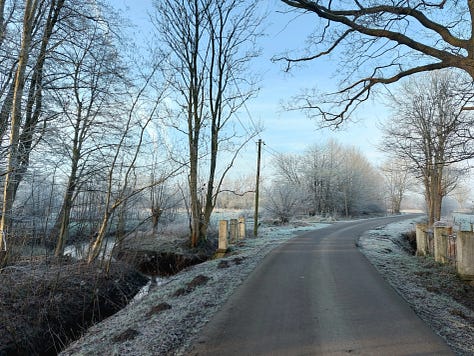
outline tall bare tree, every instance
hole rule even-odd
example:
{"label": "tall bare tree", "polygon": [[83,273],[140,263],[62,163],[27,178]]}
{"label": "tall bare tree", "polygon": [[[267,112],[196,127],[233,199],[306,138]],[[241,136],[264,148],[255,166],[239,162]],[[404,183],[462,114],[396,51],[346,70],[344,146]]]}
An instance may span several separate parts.
{"label": "tall bare tree", "polygon": [[319,116],[328,123],[338,125],[343,122],[360,103],[366,100],[377,85],[394,83],[405,77],[418,73],[449,67],[461,69],[470,75],[474,80],[474,2],[469,0],[449,1],[402,0],[397,2],[376,0],[349,1],[315,0],[280,0],[299,13],[315,14],[319,21],[315,21],[315,32],[311,36],[310,41],[316,48],[315,52],[309,52],[294,57],[286,56],[280,59],[286,60],[289,66],[296,62],[311,61],[326,55],[335,54],[339,56],[339,61],[348,71],[342,82],[340,90],[335,93],[318,98],[311,95],[303,95],[298,98],[296,107],[309,110],[311,114]]}
{"label": "tall bare tree", "polygon": [[409,168],[415,176],[421,179],[424,187],[429,223],[432,224],[440,219],[442,200],[456,184],[456,177],[460,174],[447,174],[454,163],[461,162],[474,157],[474,148],[473,133],[474,117],[470,112],[463,110],[467,95],[459,83],[463,81],[458,72],[446,70],[433,72],[417,78],[412,78],[400,88],[399,92],[391,98],[395,112],[395,119],[384,127],[384,146],[386,151],[393,156],[407,162]]}
{"label": "tall bare tree", "polygon": [[[74,36],[62,42],[56,51],[61,53],[61,59],[54,71],[62,73],[61,79],[52,84],[50,90],[58,118],[56,134],[60,136],[59,149],[64,156],[63,165],[69,164],[63,203],[52,232],[53,237],[57,239],[55,255],[62,255],[70,227],[70,216],[74,200],[81,187],[88,178],[88,170],[93,169],[105,168],[105,162],[97,163],[98,154],[104,162],[103,149],[114,144],[114,135],[120,132],[120,118],[126,115],[115,108],[124,106],[120,98],[126,87],[131,85],[126,81],[125,68],[121,61],[111,25],[113,24],[113,14],[109,13],[109,17],[106,24],[100,16],[79,16],[70,20],[70,26],[76,28],[80,36]],[[91,163],[95,158],[95,164]]]}
{"label": "tall bare tree", "polygon": [[[258,35],[261,21],[257,9],[258,2],[230,0],[219,1],[205,0],[161,0],[154,2],[156,12],[154,20],[165,53],[169,53],[168,60],[162,63],[167,67],[167,75],[173,91],[170,95],[174,102],[178,118],[182,122],[176,122],[175,127],[187,137],[188,155],[187,159],[191,217],[191,245],[195,246],[206,237],[211,215],[216,203],[217,196],[225,175],[231,167],[242,144],[231,145],[232,153],[230,160],[224,164],[223,171],[219,173],[219,153],[229,146],[232,136],[236,136],[233,120],[238,110],[256,92],[248,71],[249,61],[258,54],[255,48],[255,40]],[[247,142],[257,133],[252,129],[241,142]]]}
{"label": "tall bare tree", "polygon": [[[11,212],[18,187],[28,167],[31,150],[34,145],[34,136],[36,132],[36,128],[41,119],[43,100],[43,77],[44,67],[53,31],[60,18],[60,14],[63,8],[65,0],[26,0],[23,15],[21,44],[15,71],[14,79],[11,83],[11,88],[8,93],[11,97],[11,102],[7,96],[5,112],[10,112],[9,116],[4,115],[2,119],[9,119],[10,132],[7,162],[4,183],[2,214],[0,222],[0,250],[4,247],[3,244],[11,225]],[[31,65],[31,74],[27,76],[27,67]]]}

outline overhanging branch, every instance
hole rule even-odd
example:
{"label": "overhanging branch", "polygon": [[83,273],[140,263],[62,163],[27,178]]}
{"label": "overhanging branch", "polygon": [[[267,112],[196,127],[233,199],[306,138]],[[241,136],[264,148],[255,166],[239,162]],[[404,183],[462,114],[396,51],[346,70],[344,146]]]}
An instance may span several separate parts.
{"label": "overhanging branch", "polygon": [[[392,84],[405,77],[418,73],[452,67],[464,70],[474,79],[474,39],[464,39],[453,34],[463,20],[455,18],[453,26],[446,26],[428,17],[432,10],[438,11],[438,15],[456,16],[444,10],[445,1],[403,1],[396,3],[386,4],[382,2],[356,1],[350,6],[340,2],[316,0],[280,0],[291,7],[304,10],[317,16],[327,22],[323,34],[332,26],[334,38],[325,35],[318,44],[326,43],[326,48],[318,53],[298,58],[281,57],[276,60],[286,60],[288,71],[292,63],[310,61],[331,53],[346,44],[352,45],[346,54],[346,58],[354,68],[354,72],[361,69],[365,70],[369,69],[371,73],[361,74],[361,79],[349,77],[342,81],[347,85],[342,89],[329,95],[318,104],[312,97],[299,97],[299,109],[316,111],[310,115],[321,116],[325,122],[337,126],[344,121],[357,106],[368,98],[372,89],[378,84]],[[365,44],[375,43],[379,39],[385,39],[394,45],[382,53],[387,63],[380,63],[381,53],[371,52],[371,47]],[[409,54],[418,54],[424,58],[431,57],[431,63],[417,66]],[[358,39],[351,34],[360,34],[365,41],[354,42]],[[362,57],[367,58],[362,67],[357,59]],[[469,2],[469,11],[474,14],[474,6]],[[328,111],[328,104],[332,104],[332,108]],[[426,37],[419,35],[421,30]],[[397,27],[403,20],[403,26]],[[424,38],[429,38],[427,43]]]}

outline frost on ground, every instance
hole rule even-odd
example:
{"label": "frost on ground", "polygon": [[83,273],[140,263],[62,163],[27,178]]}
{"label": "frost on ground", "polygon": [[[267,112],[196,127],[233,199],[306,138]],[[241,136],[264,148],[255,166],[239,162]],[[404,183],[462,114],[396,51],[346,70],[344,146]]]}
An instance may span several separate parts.
{"label": "frost on ground", "polygon": [[474,355],[474,312],[473,287],[465,284],[457,278],[453,266],[443,266],[437,263],[430,257],[417,257],[407,253],[401,234],[415,229],[415,222],[411,220],[391,224],[377,230],[370,231],[360,238],[359,246],[368,259],[401,296],[408,302],[419,316],[438,334],[443,337],[457,355]]}
{"label": "frost on ground", "polygon": [[221,259],[211,260],[187,269],[172,277],[162,280],[156,287],[152,287],[148,293],[113,316],[89,329],[84,337],[70,345],[61,355],[183,355],[198,332],[217,311],[260,261],[274,248],[294,236],[298,231],[311,230],[327,226],[326,224],[304,222],[291,227],[268,227],[260,230],[258,238],[250,238],[231,247],[229,255]]}
{"label": "frost on ground", "polygon": [[[270,227],[260,230],[260,237],[247,239],[232,248],[228,256],[191,267],[168,279],[164,279],[146,294],[113,316],[89,329],[85,336],[68,347],[61,355],[184,355],[199,331],[216,312],[249,274],[271,250],[294,236],[298,231],[315,229],[326,225],[314,223],[302,223],[290,228]],[[413,256],[406,252],[406,247],[400,237],[401,233],[414,229],[414,221],[404,221],[371,231],[360,238],[359,245],[364,254],[425,322],[444,338],[458,355],[474,355],[474,287],[469,287],[460,282],[451,267],[437,265],[432,259]]]}

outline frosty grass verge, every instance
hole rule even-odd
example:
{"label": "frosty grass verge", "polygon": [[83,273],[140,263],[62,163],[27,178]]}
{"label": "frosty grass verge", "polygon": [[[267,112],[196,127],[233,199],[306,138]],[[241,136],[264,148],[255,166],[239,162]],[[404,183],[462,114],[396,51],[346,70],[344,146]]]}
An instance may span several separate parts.
{"label": "frosty grass verge", "polygon": [[[428,290],[421,279],[428,278],[422,274],[427,268],[423,265],[426,259],[421,257],[416,257],[409,254],[401,247],[404,243],[400,234],[414,229],[416,220],[407,220],[390,224],[380,229],[369,231],[359,239],[359,245],[362,252],[389,283],[411,306],[419,317],[426,323],[439,335],[443,337],[457,355],[474,355],[474,328],[472,324],[474,317],[473,311],[460,304],[448,296]],[[429,278],[437,278],[442,283],[448,276],[440,274],[432,274]],[[453,314],[453,310],[460,311]]]}
{"label": "frosty grass verge", "polygon": [[295,236],[296,232],[321,228],[328,225],[314,222],[304,222],[292,227],[267,227],[259,230],[259,238],[249,238],[237,246],[233,246],[229,256],[221,259],[211,260],[187,269],[174,276],[164,280],[137,301],[132,303],[113,316],[90,328],[83,338],[71,344],[61,355],[183,355],[198,332],[216,312],[261,260],[274,248]]}
{"label": "frosty grass verge", "polygon": [[[306,222],[292,228],[268,227],[260,230],[261,239],[248,239],[239,246],[235,246],[231,255],[222,259],[212,260],[190,268],[166,280],[143,296],[138,302],[134,302],[113,316],[89,329],[85,336],[68,347],[61,355],[124,355],[184,355],[199,331],[263,258],[274,248],[294,236],[296,232],[324,227],[327,224],[311,223]],[[420,277],[414,272],[423,270],[421,259],[407,254],[400,246],[401,242],[400,234],[414,228],[414,220],[407,220],[367,232],[359,241],[359,246],[368,259],[424,320],[439,334],[444,338],[458,355],[474,354],[473,328],[469,321],[448,311],[456,308],[472,320],[472,312],[449,298],[427,291],[419,281]]]}

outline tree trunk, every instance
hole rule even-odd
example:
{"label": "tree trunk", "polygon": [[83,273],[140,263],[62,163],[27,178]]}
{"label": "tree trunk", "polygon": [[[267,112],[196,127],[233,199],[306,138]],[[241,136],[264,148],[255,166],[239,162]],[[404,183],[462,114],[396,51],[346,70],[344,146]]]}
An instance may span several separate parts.
{"label": "tree trunk", "polygon": [[[0,222],[0,251],[3,247],[3,241],[11,226],[11,212],[18,188],[29,165],[29,158],[33,144],[33,136],[41,113],[42,103],[42,89],[43,71],[48,44],[52,34],[53,29],[59,18],[59,14],[65,0],[51,1],[47,19],[41,40],[41,44],[33,70],[25,111],[25,122],[22,133],[20,135],[22,115],[21,107],[26,81],[26,69],[30,55],[32,40],[38,7],[38,1],[32,0],[26,0],[24,13],[22,39],[17,69],[15,75],[11,106],[10,141],[7,162],[7,172],[5,177],[3,198],[2,215]],[[5,113],[2,107],[2,126],[4,126]],[[7,103],[6,108],[11,104]]]}
{"label": "tree trunk", "polygon": [[70,220],[70,216],[73,204],[74,196],[76,192],[76,188],[78,177],[79,162],[81,157],[81,151],[83,142],[82,135],[84,132],[84,126],[81,131],[81,124],[83,123],[82,110],[82,106],[78,100],[79,104],[77,112],[76,122],[74,128],[74,134],[72,152],[70,172],[61,210],[53,230],[52,234],[58,233],[55,255],[57,257],[63,255],[65,244],[69,236]]}
{"label": "tree trunk", "polygon": [[69,236],[70,221],[70,217],[76,185],[76,180],[77,164],[72,166],[72,168],[63,202],[57,222],[54,226],[58,226],[58,228],[53,228],[53,231],[57,231],[58,234],[55,252],[55,257],[61,256],[64,252],[65,243],[66,243]]}
{"label": "tree trunk", "polygon": [[111,211],[106,211],[102,219],[101,225],[96,235],[94,240],[91,245],[89,249],[88,258],[88,262],[89,264],[96,260],[100,253],[103,243],[111,215]]}
{"label": "tree trunk", "polygon": [[23,30],[18,65],[15,76],[12,106],[11,121],[11,128],[7,164],[7,172],[5,177],[3,198],[2,215],[0,222],[0,250],[5,249],[6,238],[8,235],[11,224],[11,212],[13,205],[16,190],[15,185],[17,178],[16,170],[18,167],[18,148],[21,120],[21,103],[25,86],[25,74],[29,56],[32,37],[33,26],[37,3],[33,0],[26,0],[24,17],[23,22]]}
{"label": "tree trunk", "polygon": [[189,178],[190,200],[191,214],[191,237],[190,241],[191,247],[196,247],[201,237],[201,231],[200,226],[202,211],[198,189],[198,175],[197,168],[198,164],[197,149],[195,146],[195,142],[190,137],[190,171]]}

